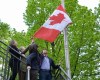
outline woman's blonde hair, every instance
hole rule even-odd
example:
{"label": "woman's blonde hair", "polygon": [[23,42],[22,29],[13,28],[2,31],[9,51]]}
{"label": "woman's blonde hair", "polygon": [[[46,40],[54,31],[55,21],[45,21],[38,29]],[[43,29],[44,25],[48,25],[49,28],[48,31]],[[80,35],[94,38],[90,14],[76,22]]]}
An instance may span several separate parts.
{"label": "woman's blonde hair", "polygon": [[25,48],[24,46],[21,46],[19,50],[22,52],[26,49]]}

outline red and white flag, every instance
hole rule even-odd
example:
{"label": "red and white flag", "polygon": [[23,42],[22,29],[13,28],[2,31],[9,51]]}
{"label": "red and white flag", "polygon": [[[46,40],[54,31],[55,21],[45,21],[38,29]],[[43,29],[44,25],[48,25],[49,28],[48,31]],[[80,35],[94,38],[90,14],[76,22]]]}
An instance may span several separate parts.
{"label": "red and white flag", "polygon": [[42,39],[50,42],[54,42],[54,41],[60,33],[63,29],[64,30],[65,27],[71,23],[72,23],[72,22],[68,15],[66,14],[65,10],[61,4],[59,7],[58,5],[58,7],[48,19],[40,28],[34,35],[34,37]]}

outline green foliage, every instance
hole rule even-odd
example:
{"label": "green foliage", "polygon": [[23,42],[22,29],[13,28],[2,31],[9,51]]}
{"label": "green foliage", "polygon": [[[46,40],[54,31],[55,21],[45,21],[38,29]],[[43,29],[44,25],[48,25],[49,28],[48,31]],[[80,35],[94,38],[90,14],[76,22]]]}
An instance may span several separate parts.
{"label": "green foliage", "polygon": [[9,35],[11,39],[13,39],[17,41],[18,45],[18,47],[25,46],[29,44],[31,42],[27,40],[26,33],[24,31],[20,32],[18,32],[14,29],[9,33],[12,35]]}
{"label": "green foliage", "polygon": [[7,23],[1,22],[1,19],[0,22],[0,39],[3,40],[7,38],[9,30],[9,25]]}

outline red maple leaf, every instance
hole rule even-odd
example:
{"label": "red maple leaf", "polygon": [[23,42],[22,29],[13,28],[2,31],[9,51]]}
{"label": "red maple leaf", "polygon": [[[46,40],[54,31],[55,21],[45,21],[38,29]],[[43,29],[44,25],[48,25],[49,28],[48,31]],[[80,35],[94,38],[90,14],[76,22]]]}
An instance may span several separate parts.
{"label": "red maple leaf", "polygon": [[53,24],[61,23],[65,17],[64,18],[64,14],[60,13],[59,14],[58,13],[56,17],[56,15],[51,16],[49,20],[53,20],[50,22],[50,25],[55,25]]}

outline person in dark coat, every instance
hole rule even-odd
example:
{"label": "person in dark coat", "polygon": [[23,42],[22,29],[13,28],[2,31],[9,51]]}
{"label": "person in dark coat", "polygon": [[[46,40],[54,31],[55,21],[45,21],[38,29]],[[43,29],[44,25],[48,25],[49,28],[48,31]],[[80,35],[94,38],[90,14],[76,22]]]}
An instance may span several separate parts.
{"label": "person in dark coat", "polygon": [[47,50],[44,49],[41,56],[41,64],[39,74],[39,80],[52,80],[51,68],[55,69],[59,68],[59,65],[55,65],[53,60],[52,59],[48,57],[48,53]]}
{"label": "person in dark coat", "polygon": [[[18,53],[19,52],[19,49],[17,48],[17,42],[15,40],[11,40],[10,45],[9,46],[11,47],[8,50],[10,52],[11,56],[10,60],[9,60],[9,65],[11,69],[12,75],[11,75],[9,80],[15,80],[16,76],[19,70],[19,62],[21,62],[17,58],[19,58],[20,59],[20,55]],[[15,55],[13,56],[13,55]],[[16,57],[18,57],[16,58]],[[15,57],[14,57],[15,56]]]}
{"label": "person in dark coat", "polygon": [[39,67],[38,58],[39,53],[37,49],[38,49],[38,46],[34,43],[32,43],[29,47],[29,55],[26,59],[27,67],[31,67],[30,74],[30,80],[37,80],[38,76]]}

